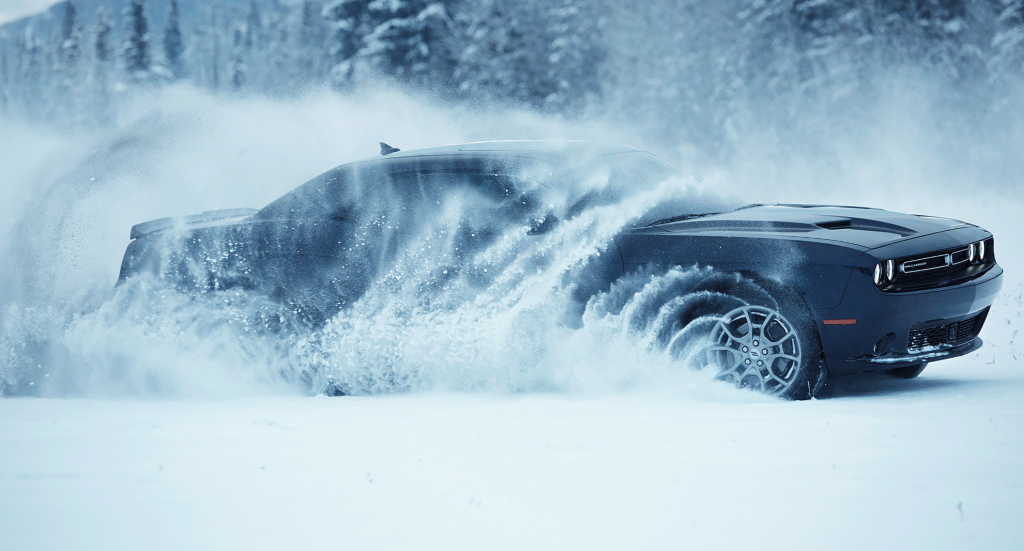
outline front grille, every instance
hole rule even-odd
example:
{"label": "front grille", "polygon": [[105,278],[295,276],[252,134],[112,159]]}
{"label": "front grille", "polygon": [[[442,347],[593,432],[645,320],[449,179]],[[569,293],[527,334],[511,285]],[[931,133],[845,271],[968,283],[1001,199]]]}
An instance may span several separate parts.
{"label": "front grille", "polygon": [[958,269],[960,264],[968,261],[968,250],[966,246],[957,248],[933,252],[925,256],[907,257],[899,258],[896,262],[900,273],[899,278],[904,280],[944,273]]}
{"label": "front grille", "polygon": [[948,341],[950,325],[942,325],[929,328],[911,331],[908,347],[908,349],[920,349],[944,344]]}
{"label": "front grille", "polygon": [[910,330],[907,349],[912,351],[931,347],[964,342],[974,338],[979,334],[987,314],[987,309],[973,317],[957,322]]}
{"label": "front grille", "polygon": [[959,341],[965,339],[973,333],[974,327],[977,320],[977,315],[976,317],[965,320],[957,324],[956,340]]}
{"label": "front grille", "polygon": [[929,289],[959,284],[981,276],[995,265],[993,240],[990,238],[985,241],[988,252],[985,262],[969,261],[968,247],[962,246],[902,257],[895,259],[896,271],[895,281],[884,283],[878,287],[882,292],[903,292]]}

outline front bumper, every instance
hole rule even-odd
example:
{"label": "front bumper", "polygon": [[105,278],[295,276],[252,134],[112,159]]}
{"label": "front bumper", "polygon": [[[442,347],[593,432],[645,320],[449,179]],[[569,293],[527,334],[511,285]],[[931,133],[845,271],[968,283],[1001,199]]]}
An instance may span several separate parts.
{"label": "front bumper", "polygon": [[881,369],[889,369],[912,365],[916,365],[926,362],[931,362],[963,356],[979,349],[983,344],[982,338],[976,337],[969,341],[943,348],[928,349],[902,354],[891,353],[866,355],[856,359],[857,362],[875,364]]}
{"label": "front bumper", "polygon": [[[884,293],[876,289],[869,277],[852,277],[839,307],[815,311],[822,347],[830,373],[837,374],[884,370],[957,357],[977,350],[983,341],[976,337],[1002,284],[1002,268],[996,264],[989,270],[974,280],[958,285],[922,291],[901,293]],[[952,336],[949,343],[933,346],[910,348],[911,332],[951,327],[973,320],[977,320],[977,326],[960,341]],[[856,323],[841,325],[825,324],[826,319],[856,320]]]}

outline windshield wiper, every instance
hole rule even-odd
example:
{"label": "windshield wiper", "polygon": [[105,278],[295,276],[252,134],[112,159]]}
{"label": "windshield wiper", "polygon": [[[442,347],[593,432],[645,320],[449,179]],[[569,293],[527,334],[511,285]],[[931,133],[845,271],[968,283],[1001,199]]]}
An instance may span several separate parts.
{"label": "windshield wiper", "polygon": [[647,227],[650,227],[697,218],[720,214],[723,212],[708,212],[706,213],[698,213],[681,215],[658,220],[647,225]]}

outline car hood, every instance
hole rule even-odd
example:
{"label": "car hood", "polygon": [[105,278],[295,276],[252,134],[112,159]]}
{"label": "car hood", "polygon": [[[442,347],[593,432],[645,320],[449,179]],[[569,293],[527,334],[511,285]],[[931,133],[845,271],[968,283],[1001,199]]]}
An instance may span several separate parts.
{"label": "car hood", "polygon": [[883,246],[898,241],[970,226],[972,225],[956,220],[927,216],[906,214],[877,209],[839,206],[774,204],[743,207],[735,211],[655,224],[647,230],[679,234],[758,234],[773,233],[840,242],[870,249]]}

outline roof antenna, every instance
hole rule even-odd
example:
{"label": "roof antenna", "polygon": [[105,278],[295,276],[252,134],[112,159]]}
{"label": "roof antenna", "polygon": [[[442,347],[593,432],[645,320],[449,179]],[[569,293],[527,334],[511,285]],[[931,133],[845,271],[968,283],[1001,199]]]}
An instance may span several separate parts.
{"label": "roof antenna", "polygon": [[392,147],[384,142],[380,142],[381,153],[380,151],[381,156],[385,156],[400,151],[400,149]]}

